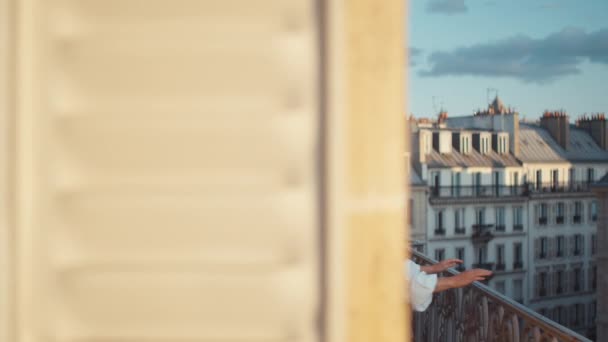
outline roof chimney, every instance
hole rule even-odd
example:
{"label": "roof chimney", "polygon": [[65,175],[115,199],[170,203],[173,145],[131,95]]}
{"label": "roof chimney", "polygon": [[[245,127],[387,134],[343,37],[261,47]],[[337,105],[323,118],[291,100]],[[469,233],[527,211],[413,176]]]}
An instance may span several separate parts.
{"label": "roof chimney", "polygon": [[540,120],[540,125],[549,132],[552,137],[557,141],[559,145],[566,149],[569,143],[570,135],[569,126],[569,118],[566,112],[562,111],[545,111],[542,116]]}
{"label": "roof chimney", "polygon": [[580,128],[586,130],[592,137],[597,144],[604,150],[608,150],[608,127],[604,113],[597,113],[590,116],[584,115],[576,121],[576,125]]}

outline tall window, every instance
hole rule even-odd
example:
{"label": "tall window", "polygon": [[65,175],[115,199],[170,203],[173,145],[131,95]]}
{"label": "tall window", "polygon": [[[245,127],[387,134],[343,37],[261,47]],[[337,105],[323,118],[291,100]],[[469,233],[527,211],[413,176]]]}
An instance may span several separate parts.
{"label": "tall window", "polygon": [[485,223],[485,208],[481,207],[476,209],[476,224],[479,225],[484,225]]}
{"label": "tall window", "polygon": [[596,235],[594,234],[592,234],[591,237],[591,255],[595,255],[596,251],[597,243]]}
{"label": "tall window", "polygon": [[591,202],[590,209],[591,216],[590,218],[592,222],[596,222],[597,221],[598,213],[598,207],[597,200],[596,202],[595,200]]}
{"label": "tall window", "polygon": [[551,173],[551,180],[552,188],[553,190],[557,190],[559,186],[559,171],[558,169],[554,169]]}
{"label": "tall window", "polygon": [[592,168],[588,168],[587,171],[587,182],[589,183],[593,183],[595,179],[595,170]]}
{"label": "tall window", "polygon": [[581,223],[582,219],[582,214],[583,210],[582,206],[582,202],[578,201],[574,203],[574,210],[573,223]]}
{"label": "tall window", "polygon": [[515,269],[519,269],[523,268],[522,245],[521,243],[514,243],[514,263],[513,268]]}
{"label": "tall window", "polygon": [[435,252],[435,258],[437,261],[441,261],[445,259],[445,250],[443,249],[436,249]]}
{"label": "tall window", "polygon": [[523,230],[523,208],[521,207],[513,207],[513,229],[517,231],[519,231]]}
{"label": "tall window", "polygon": [[547,293],[546,288],[547,290],[547,276],[546,272],[540,272],[538,275],[538,296],[541,297],[545,296]]}
{"label": "tall window", "polygon": [[573,291],[576,292],[581,291],[582,289],[582,273],[580,268],[575,268],[573,271],[573,280],[574,282],[573,287]]}
{"label": "tall window", "polygon": [[438,209],[436,213],[435,228],[435,233],[439,235],[441,235],[445,234],[444,223],[444,212],[441,208],[439,211]]}
{"label": "tall window", "polygon": [[513,172],[512,177],[512,181],[511,194],[513,195],[517,195],[519,191],[519,173],[517,172]]}
{"label": "tall window", "polygon": [[537,170],[536,173],[536,188],[538,189],[542,189],[542,170]]}
{"label": "tall window", "polygon": [[555,288],[555,294],[560,294],[563,292],[564,288],[564,273],[562,270],[558,270],[555,274],[555,283],[556,281]]}
{"label": "tall window", "polygon": [[541,237],[540,240],[540,246],[539,259],[544,259],[547,257],[548,247],[548,241],[546,237]]}
{"label": "tall window", "polygon": [[575,169],[574,168],[570,168],[569,171],[569,182],[570,188],[574,188],[575,187],[576,177]]}
{"label": "tall window", "polygon": [[463,262],[463,263],[457,266],[456,269],[461,271],[464,270],[465,254],[465,248],[463,247],[457,247],[455,251],[456,258],[462,260]]}
{"label": "tall window", "polygon": [[482,176],[480,172],[477,172],[473,174],[473,183],[475,190],[475,194],[477,195],[481,195],[482,193]]}
{"label": "tall window", "polygon": [[486,262],[486,258],[487,252],[486,247],[482,246],[478,246],[477,249],[476,253],[477,261],[478,264],[485,264]]}
{"label": "tall window", "polygon": [[466,230],[465,225],[464,218],[464,208],[456,208],[454,211],[454,223],[455,233],[458,234],[464,234]]}
{"label": "tall window", "polygon": [[563,224],[564,222],[565,208],[565,204],[562,202],[560,202],[558,203],[557,204],[556,223],[559,224]]}
{"label": "tall window", "polygon": [[548,206],[546,203],[541,203],[540,205],[540,209],[539,224],[541,225],[545,225],[547,224]]}
{"label": "tall window", "polygon": [[499,231],[505,231],[505,208],[503,207],[497,207],[496,210],[496,230]]}
{"label": "tall window", "polygon": [[497,266],[496,264],[497,269],[503,269],[503,271],[505,267],[504,254],[504,245],[502,244],[498,245],[496,245],[496,260]]}
{"label": "tall window", "polygon": [[565,256],[565,240],[564,236],[557,236],[556,239],[557,250],[556,255],[557,257],[561,257]]}
{"label": "tall window", "polygon": [[579,256],[583,254],[583,237],[581,234],[577,234],[575,235],[574,236],[574,250],[573,254],[576,256]]}
{"label": "tall window", "polygon": [[454,172],[452,175],[452,180],[453,196],[458,197],[460,196],[461,178],[461,173],[459,172]]}

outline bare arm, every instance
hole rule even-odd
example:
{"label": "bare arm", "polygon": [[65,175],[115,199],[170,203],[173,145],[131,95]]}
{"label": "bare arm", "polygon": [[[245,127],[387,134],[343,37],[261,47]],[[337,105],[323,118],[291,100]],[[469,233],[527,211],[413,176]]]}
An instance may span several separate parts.
{"label": "bare arm", "polygon": [[428,274],[436,274],[442,272],[459,264],[463,264],[463,261],[459,259],[447,259],[433,265],[422,266],[421,265],[420,270]]}
{"label": "bare arm", "polygon": [[475,269],[466,271],[454,276],[448,277],[442,277],[437,279],[437,283],[434,291],[435,293],[444,291],[449,289],[456,288],[460,288],[469,285],[475,281],[480,281],[491,275],[492,273],[491,271],[480,269]]}

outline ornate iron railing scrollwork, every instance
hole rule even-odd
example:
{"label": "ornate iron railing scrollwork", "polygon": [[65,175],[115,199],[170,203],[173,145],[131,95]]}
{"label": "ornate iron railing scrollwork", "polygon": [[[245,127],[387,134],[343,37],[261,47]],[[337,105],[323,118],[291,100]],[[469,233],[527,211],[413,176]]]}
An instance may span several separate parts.
{"label": "ornate iron railing scrollwork", "polygon": [[[414,312],[412,326],[414,331],[413,337],[416,342],[518,342],[591,342],[590,340],[563,326],[558,324],[527,308],[521,304],[503,295],[480,283],[477,282],[465,288],[449,290],[434,295],[433,304],[424,312]],[[421,265],[435,264],[435,261],[418,252],[412,252],[412,260]],[[453,270],[449,270],[439,276],[451,276],[459,273]]]}

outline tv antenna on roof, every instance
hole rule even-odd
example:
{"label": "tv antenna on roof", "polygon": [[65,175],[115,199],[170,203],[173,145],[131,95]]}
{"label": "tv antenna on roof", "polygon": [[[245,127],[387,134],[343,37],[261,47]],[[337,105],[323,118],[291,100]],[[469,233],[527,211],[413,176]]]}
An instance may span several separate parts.
{"label": "tv antenna on roof", "polygon": [[487,104],[489,105],[491,104],[490,97],[490,92],[494,91],[495,92],[495,96],[498,97],[498,89],[494,88],[489,88],[488,86],[487,91]]}

